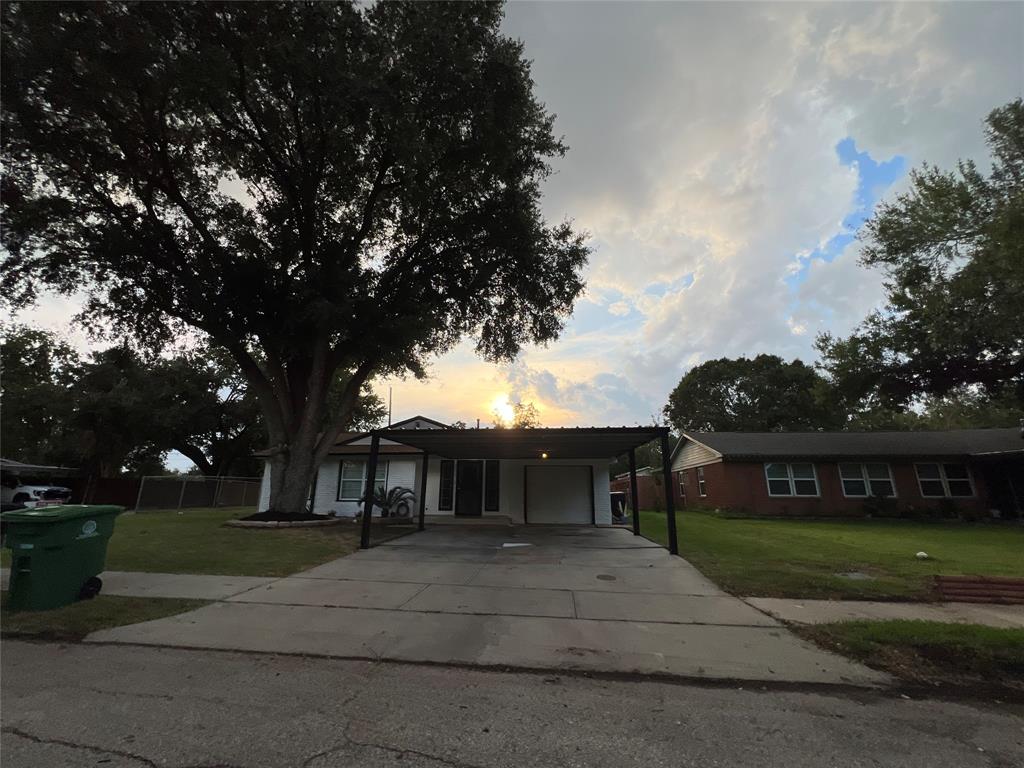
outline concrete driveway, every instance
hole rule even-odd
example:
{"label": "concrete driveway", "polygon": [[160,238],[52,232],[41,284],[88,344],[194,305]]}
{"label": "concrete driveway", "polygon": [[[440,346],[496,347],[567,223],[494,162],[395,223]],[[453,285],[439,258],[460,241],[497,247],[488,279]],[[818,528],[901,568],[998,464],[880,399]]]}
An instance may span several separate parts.
{"label": "concrete driveway", "polygon": [[722,592],[687,562],[627,530],[589,527],[500,527],[438,526],[261,586],[183,615],[95,633],[87,639],[92,642],[112,642],[456,664],[737,679],[876,685],[886,683],[887,677],[799,640],[769,616]]}

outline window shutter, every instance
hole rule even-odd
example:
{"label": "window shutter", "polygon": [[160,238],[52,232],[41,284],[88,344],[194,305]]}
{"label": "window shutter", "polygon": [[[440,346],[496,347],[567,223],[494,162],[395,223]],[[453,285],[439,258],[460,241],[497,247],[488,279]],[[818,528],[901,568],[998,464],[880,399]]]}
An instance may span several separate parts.
{"label": "window shutter", "polygon": [[438,510],[442,511],[452,511],[454,498],[454,461],[445,459],[440,461],[440,480]]}
{"label": "window shutter", "polygon": [[500,506],[500,483],[499,479],[500,471],[500,465],[498,460],[487,460],[485,463],[485,484],[484,507],[485,511],[498,511]]}

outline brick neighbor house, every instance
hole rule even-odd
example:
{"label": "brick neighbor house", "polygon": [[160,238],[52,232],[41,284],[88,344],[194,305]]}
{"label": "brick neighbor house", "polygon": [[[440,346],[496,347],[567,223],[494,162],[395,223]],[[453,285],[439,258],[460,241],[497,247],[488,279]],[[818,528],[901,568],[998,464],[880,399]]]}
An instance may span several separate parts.
{"label": "brick neighbor house", "polygon": [[1005,517],[1024,517],[1024,428],[914,432],[788,432],[772,433],[702,432],[684,433],[671,455],[677,502],[683,506],[714,507],[751,515],[835,517],[904,513],[911,510]]}

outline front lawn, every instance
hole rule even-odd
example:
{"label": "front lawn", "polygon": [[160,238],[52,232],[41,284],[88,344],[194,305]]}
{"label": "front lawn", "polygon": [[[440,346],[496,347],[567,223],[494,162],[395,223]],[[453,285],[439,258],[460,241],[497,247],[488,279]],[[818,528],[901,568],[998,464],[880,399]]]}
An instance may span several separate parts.
{"label": "front lawn", "polygon": [[0,616],[0,629],[2,636],[45,641],[78,641],[94,631],[161,618],[194,609],[204,605],[204,601],[196,600],[103,596],[50,610],[9,612],[6,606],[6,595],[4,595]]}
{"label": "front lawn", "polygon": [[[680,553],[728,592],[744,596],[844,599],[933,600],[932,581],[933,575],[979,575],[1024,577],[1024,528],[992,525],[876,520],[821,521],[726,519],[707,512],[689,511],[677,513]],[[666,517],[663,513],[641,512],[641,533],[662,544],[667,544]],[[862,574],[870,578],[855,580],[838,575],[845,573]],[[927,551],[931,560],[917,560],[916,552]]]}
{"label": "front lawn", "polygon": [[985,626],[918,621],[853,621],[795,628],[798,633],[829,649],[857,659],[873,667],[884,670],[905,681],[916,683],[990,687],[994,685],[1024,693],[1024,630],[995,628]]}
{"label": "front lawn", "polygon": [[[114,534],[109,543],[106,570],[253,576],[285,576],[354,552],[359,547],[359,527],[349,521],[335,526],[313,528],[249,529],[222,526],[225,521],[251,514],[252,508],[227,507],[126,513],[117,518]],[[373,538],[375,543],[408,531],[374,527]],[[4,565],[9,564],[9,550],[4,549]]]}

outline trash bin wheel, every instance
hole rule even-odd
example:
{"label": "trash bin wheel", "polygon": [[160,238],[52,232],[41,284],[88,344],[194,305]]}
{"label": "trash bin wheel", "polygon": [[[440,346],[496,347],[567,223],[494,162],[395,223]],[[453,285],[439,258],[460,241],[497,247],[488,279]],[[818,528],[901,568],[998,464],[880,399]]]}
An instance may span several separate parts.
{"label": "trash bin wheel", "polygon": [[79,595],[79,600],[91,600],[99,594],[102,588],[102,580],[98,577],[93,576],[86,580],[81,589]]}

